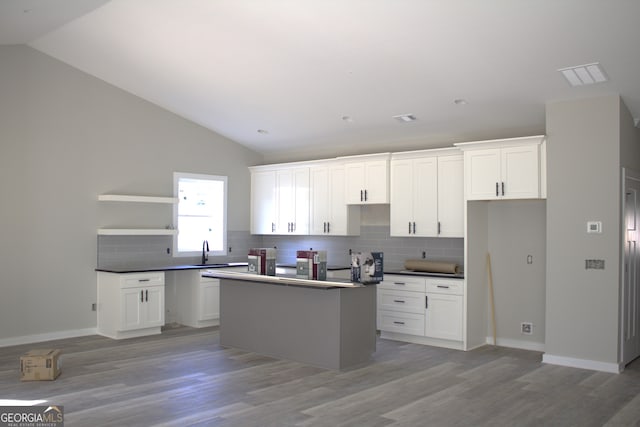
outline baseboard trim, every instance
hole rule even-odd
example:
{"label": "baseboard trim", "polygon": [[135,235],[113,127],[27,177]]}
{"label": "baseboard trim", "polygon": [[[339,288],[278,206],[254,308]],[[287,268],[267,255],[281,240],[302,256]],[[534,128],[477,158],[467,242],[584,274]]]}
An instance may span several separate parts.
{"label": "baseboard trim", "polygon": [[0,339],[0,347],[4,347],[27,344],[36,343],[60,339],[71,338],[93,335],[97,335],[97,328],[87,328],[85,329],[59,331],[50,333],[29,335],[24,336]]}
{"label": "baseboard trim", "polygon": [[619,374],[625,368],[617,363],[602,362],[584,359],[574,358],[549,354],[543,354],[542,363],[578,368]]}
{"label": "baseboard trim", "polygon": [[[527,350],[534,351],[544,352],[545,348],[544,343],[533,342],[529,341],[516,340],[499,338],[495,341],[497,346]],[[493,345],[494,342],[493,337],[486,337],[486,344]]]}

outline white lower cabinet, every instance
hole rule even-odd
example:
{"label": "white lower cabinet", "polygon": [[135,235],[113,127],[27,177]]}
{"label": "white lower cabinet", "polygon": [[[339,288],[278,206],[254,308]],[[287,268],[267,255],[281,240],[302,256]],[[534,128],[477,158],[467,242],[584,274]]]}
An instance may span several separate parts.
{"label": "white lower cabinet", "polygon": [[458,349],[463,349],[464,279],[458,279],[396,275],[388,274],[378,286],[377,295],[378,308],[377,317],[377,326],[381,333],[382,338],[439,346]]}
{"label": "white lower cabinet", "polygon": [[220,309],[220,300],[219,295],[220,283],[219,279],[201,276],[202,272],[198,270],[180,272],[180,279],[176,281],[176,321],[180,324],[196,328],[219,325]]}
{"label": "white lower cabinet", "polygon": [[97,330],[98,334],[117,339],[135,337],[160,333],[164,322],[164,301],[165,291],[164,272],[128,273],[118,273],[98,272],[97,288]]}

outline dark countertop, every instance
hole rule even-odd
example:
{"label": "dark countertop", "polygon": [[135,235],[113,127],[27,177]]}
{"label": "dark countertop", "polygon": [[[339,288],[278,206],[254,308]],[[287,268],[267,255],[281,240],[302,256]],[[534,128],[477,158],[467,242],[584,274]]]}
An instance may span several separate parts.
{"label": "dark countertop", "polygon": [[223,263],[199,264],[171,265],[147,267],[120,267],[96,268],[95,271],[114,273],[132,273],[156,271],[168,271],[204,269],[226,268],[247,266],[247,263],[239,263]]}
{"label": "dark countertop", "polygon": [[[231,263],[213,263],[204,265],[200,264],[171,265],[148,267],[120,267],[96,268],[95,271],[114,273],[133,273],[157,271],[168,271],[191,270],[200,269],[198,270],[213,269],[235,267],[246,267],[248,263],[239,262]],[[385,271],[384,274],[431,277],[449,278],[460,279],[464,279],[464,274],[457,274],[435,273],[423,272],[404,270],[399,270],[395,271]],[[349,270],[349,266],[328,266],[326,270],[330,271]],[[296,268],[296,265],[286,264],[278,264],[277,267],[286,268]]]}
{"label": "dark countertop", "polygon": [[433,277],[446,278],[460,279],[464,279],[464,274],[435,273],[428,272],[424,272],[405,270],[401,270],[397,271],[385,271],[384,274],[402,275],[413,276]]}

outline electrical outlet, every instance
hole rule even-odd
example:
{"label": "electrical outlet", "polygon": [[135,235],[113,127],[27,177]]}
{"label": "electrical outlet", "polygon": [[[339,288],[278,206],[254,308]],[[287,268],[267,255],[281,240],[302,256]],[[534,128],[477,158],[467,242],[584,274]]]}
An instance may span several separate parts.
{"label": "electrical outlet", "polygon": [[96,303],[92,303],[91,306],[91,311],[97,311],[97,305]]}
{"label": "electrical outlet", "polygon": [[533,326],[532,323],[528,322],[522,322],[521,325],[521,332],[522,334],[531,335],[532,333]]}

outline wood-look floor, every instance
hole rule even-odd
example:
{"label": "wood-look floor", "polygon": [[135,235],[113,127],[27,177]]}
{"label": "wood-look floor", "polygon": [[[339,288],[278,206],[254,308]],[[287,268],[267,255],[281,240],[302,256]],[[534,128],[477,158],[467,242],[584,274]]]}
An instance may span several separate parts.
{"label": "wood-look floor", "polygon": [[[66,426],[364,426],[640,426],[640,362],[633,363],[620,375],[541,364],[541,353],[488,346],[467,352],[380,340],[373,362],[359,368],[338,372],[225,348],[219,345],[217,328],[195,329],[183,327],[166,330],[162,335],[117,341],[98,336],[69,339],[0,349],[0,399],[45,400],[51,404],[64,405]],[[19,382],[19,356],[31,348],[60,348],[63,352],[63,373],[56,381]]]}

